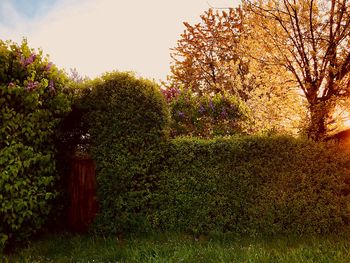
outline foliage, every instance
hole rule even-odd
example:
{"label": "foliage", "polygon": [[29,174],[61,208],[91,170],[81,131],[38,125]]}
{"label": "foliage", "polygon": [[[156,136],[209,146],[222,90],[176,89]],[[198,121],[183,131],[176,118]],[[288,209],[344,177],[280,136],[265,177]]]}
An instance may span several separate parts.
{"label": "foliage", "polygon": [[57,193],[53,187],[55,180],[55,147],[54,142],[55,130],[63,116],[70,109],[68,97],[65,91],[67,80],[64,74],[57,69],[47,58],[43,56],[41,51],[37,52],[29,47],[24,39],[20,45],[10,42],[0,41],[0,247],[10,243],[24,240],[31,234],[36,232],[43,225],[52,209],[50,203]]}
{"label": "foliage", "polygon": [[[106,234],[116,234],[154,230],[188,232],[196,235],[220,232],[231,232],[243,235],[267,235],[288,234],[297,235],[335,233],[342,231],[350,223],[349,196],[350,190],[347,164],[349,159],[348,152],[340,150],[338,146],[330,143],[322,144],[289,137],[234,137],[205,140],[194,138],[180,138],[163,143],[161,138],[153,142],[158,146],[132,147],[129,141],[138,139],[121,133],[115,124],[113,133],[117,133],[117,139],[112,143],[108,140],[96,140],[98,135],[93,135],[93,152],[97,162],[99,193],[101,211],[94,226],[94,232]],[[98,130],[103,134],[112,133],[102,127],[113,117],[104,110],[109,118],[103,119],[101,115],[90,113],[96,118]],[[111,123],[121,121],[120,117]],[[109,107],[108,112],[115,112]]]}
{"label": "foliage", "polygon": [[[170,82],[175,86],[183,86],[200,95],[203,94],[220,93],[224,91],[246,98],[250,89],[249,78],[246,78],[248,71],[247,65],[242,59],[237,52],[237,48],[243,29],[243,14],[242,9],[238,8],[220,12],[215,12],[211,9],[205,12],[201,17],[200,23],[194,25],[184,22],[186,28],[184,32],[181,36],[171,54],[173,61],[171,68]],[[238,80],[241,85],[237,85]]]}
{"label": "foliage", "polygon": [[106,74],[100,78],[88,83],[86,88],[82,91],[83,95],[76,107],[82,114],[82,121],[87,129],[87,134],[90,138],[90,151],[96,163],[98,188],[97,192],[100,203],[100,212],[93,227],[96,232],[104,234],[109,234],[138,229],[142,229],[146,211],[152,208],[150,197],[156,186],[156,163],[160,154],[159,145],[166,141],[169,115],[164,98],[161,93],[159,86],[149,80],[138,79],[130,73],[111,72]]}
{"label": "foliage", "polygon": [[[280,67],[273,65],[267,65],[258,61],[251,59],[249,63],[249,71],[254,75],[256,87],[249,93],[249,98],[246,103],[251,112],[252,123],[250,125],[248,130],[250,134],[268,134],[272,132],[278,134],[299,134],[304,127],[302,122],[306,117],[308,110],[305,106],[305,102],[291,78],[290,74]],[[253,44],[244,47],[248,43],[241,41],[241,45],[250,55],[255,56],[254,52],[261,53],[258,47]]]}
{"label": "foliage", "polygon": [[223,95],[219,94],[212,97],[204,94],[200,97],[189,90],[172,88],[162,91],[168,103],[171,113],[172,120],[171,125],[171,133],[172,137],[183,135],[187,135],[208,138],[219,135],[224,136],[243,132],[249,121],[249,111],[243,102],[236,97],[225,93]]}
{"label": "foliage", "polygon": [[[247,104],[251,114],[248,131],[249,133],[284,132],[296,133],[299,129],[299,124],[306,110],[303,106],[301,95],[297,93],[296,86],[287,70],[282,67],[262,62],[254,58],[262,56],[260,47],[254,41],[247,41],[255,35],[254,21],[242,7],[225,11],[214,11],[210,9],[203,14],[199,23],[194,25],[184,23],[186,28],[171,53],[173,60],[169,82],[165,84],[169,91],[181,87],[190,90],[199,97],[204,96],[212,96],[218,94],[234,96]],[[214,120],[207,120],[209,125]],[[263,41],[268,41],[265,37]]]}
{"label": "foliage", "polygon": [[243,7],[249,15],[252,29],[251,40],[247,46],[257,46],[259,51],[255,58],[267,64],[274,64],[286,69],[292,74],[300,90],[304,94],[308,104],[309,112],[309,123],[308,132],[310,137],[316,140],[320,140],[327,135],[329,122],[336,105],[342,100],[349,96],[350,72],[350,54],[349,50],[350,40],[350,3],[346,1],[329,1],[325,0],[315,1],[304,0],[292,1],[254,1],[246,0]]}
{"label": "foliage", "polygon": [[318,144],[286,137],[238,137],[225,139],[203,140],[188,138],[176,139],[171,142],[165,156],[165,166],[160,175],[161,180],[159,188],[159,207],[153,216],[155,225],[163,229],[178,231],[187,231],[197,234],[215,232],[230,232],[253,235],[258,234],[292,234],[301,235],[313,233],[330,233],[343,230],[350,220],[349,199],[349,186],[344,183],[349,178],[346,166],[349,159],[348,154],[340,152],[338,148],[329,144]]}

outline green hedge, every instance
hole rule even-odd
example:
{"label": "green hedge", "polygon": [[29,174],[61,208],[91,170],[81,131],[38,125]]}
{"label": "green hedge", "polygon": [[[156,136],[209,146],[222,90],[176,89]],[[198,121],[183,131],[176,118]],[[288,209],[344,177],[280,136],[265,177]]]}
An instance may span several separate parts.
{"label": "green hedge", "polygon": [[214,232],[230,232],[253,235],[258,234],[308,234],[336,232],[344,229],[350,221],[349,192],[349,152],[340,150],[339,145],[316,143],[306,140],[280,136],[237,136],[207,140],[192,138],[180,138],[169,141],[167,134],[169,115],[166,104],[158,86],[150,81],[139,79],[128,73],[113,72],[89,83],[82,91],[82,96],[74,107],[73,115],[78,117],[77,127],[74,131],[83,132],[90,143],[89,148],[97,166],[97,190],[100,203],[100,210],[92,227],[93,232],[104,235],[136,232],[159,231],[184,231],[196,234]]}
{"label": "green hedge", "polygon": [[166,141],[169,115],[164,98],[161,93],[159,86],[149,80],[139,79],[129,73],[111,72],[89,83],[83,91],[83,96],[76,106],[78,110],[82,112],[82,127],[87,127],[87,133],[91,140],[90,151],[96,163],[97,175],[97,192],[100,203],[100,211],[93,226],[94,232],[108,234],[140,230],[145,227],[145,219],[147,212],[152,209],[151,197],[154,191],[156,181],[155,176],[157,175],[155,166],[161,151],[160,145]]}
{"label": "green hedge", "polygon": [[171,141],[166,152],[166,158],[165,166],[160,176],[161,180],[159,192],[154,194],[159,203],[158,211],[154,211],[153,223],[162,229],[181,231],[189,231],[195,233],[206,233],[214,231],[247,234],[289,234],[326,233],[342,230],[350,221],[349,196],[349,185],[344,184],[349,176],[347,168],[349,158],[347,154],[340,152],[338,147],[330,144],[320,144],[288,137],[237,137],[235,138],[206,140],[190,139],[178,139]]}
{"label": "green hedge", "polygon": [[[188,138],[177,139],[159,144],[159,151],[153,153],[146,158],[143,152],[142,157],[130,156],[126,152],[122,154],[120,149],[109,147],[108,158],[98,170],[99,194],[102,208],[93,230],[98,233],[109,234],[152,231],[178,231],[196,234],[216,232],[230,232],[245,235],[262,234],[266,235],[287,234],[300,235],[336,232],[344,230],[350,221],[349,184],[348,153],[339,151],[339,146],[327,144],[319,144],[289,137],[232,137],[207,140]],[[139,165],[143,165],[144,171],[138,170]]]}

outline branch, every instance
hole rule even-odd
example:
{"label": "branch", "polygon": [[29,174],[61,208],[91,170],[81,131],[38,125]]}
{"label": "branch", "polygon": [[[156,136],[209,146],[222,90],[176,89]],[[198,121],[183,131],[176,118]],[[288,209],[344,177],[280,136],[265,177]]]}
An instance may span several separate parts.
{"label": "branch", "polygon": [[316,43],[314,34],[314,30],[312,21],[313,13],[313,8],[314,0],[311,0],[310,5],[309,19],[310,25],[311,40],[313,52],[311,55],[312,55],[313,63],[315,78],[317,81],[318,77],[318,67],[317,58],[316,53],[317,55]]}
{"label": "branch", "polygon": [[350,53],[349,53],[342,64],[339,71],[335,75],[335,79],[339,81],[341,81],[350,71]]}

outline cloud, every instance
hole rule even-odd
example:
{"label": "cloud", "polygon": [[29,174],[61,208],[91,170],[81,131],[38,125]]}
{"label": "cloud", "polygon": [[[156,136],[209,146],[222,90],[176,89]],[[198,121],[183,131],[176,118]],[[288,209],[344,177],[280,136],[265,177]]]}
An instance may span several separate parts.
{"label": "cloud", "polygon": [[13,3],[13,1],[9,0],[2,0],[0,3],[0,21],[2,26],[3,24],[3,27],[13,27],[17,24],[23,23],[23,19],[21,17],[19,13],[16,9]]}
{"label": "cloud", "polygon": [[[18,41],[23,37],[27,37],[30,46],[43,49],[45,53],[50,54],[51,60],[60,67],[68,68],[75,68],[83,75],[94,77],[111,70],[133,70],[145,77],[159,79],[164,79],[169,72],[170,48],[175,46],[177,41],[184,28],[181,22],[186,21],[193,22],[198,21],[200,14],[209,7],[206,0],[151,0],[147,1],[137,0],[62,0],[55,3],[54,9],[41,16],[28,20],[24,20],[9,6],[11,18],[16,26],[0,25],[0,36]],[[224,6],[232,1],[213,1],[212,5]],[[0,9],[7,5],[1,4]],[[7,2],[10,0],[1,0]]]}

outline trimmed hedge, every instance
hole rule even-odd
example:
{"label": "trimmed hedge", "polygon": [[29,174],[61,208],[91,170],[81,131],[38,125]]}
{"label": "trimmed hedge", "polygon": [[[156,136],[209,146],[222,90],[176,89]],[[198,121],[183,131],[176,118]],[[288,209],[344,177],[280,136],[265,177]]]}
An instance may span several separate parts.
{"label": "trimmed hedge", "polygon": [[[233,137],[208,140],[190,138],[175,139],[161,144],[156,152],[152,146],[149,154],[144,153],[139,157],[109,146],[108,160],[99,159],[98,178],[101,204],[102,208],[93,229],[96,233],[109,234],[155,231],[177,231],[198,234],[217,232],[231,232],[244,235],[263,235],[291,234],[296,235],[333,233],[344,230],[350,221],[349,192],[349,153],[339,151],[339,147],[329,144],[317,144],[313,142],[289,137]],[[141,164],[145,170],[138,170]]]}
{"label": "trimmed hedge", "polygon": [[288,137],[237,137],[206,140],[185,138],[171,141],[167,149],[165,166],[160,176],[161,180],[159,192],[155,193],[159,206],[158,210],[154,211],[153,220],[156,226],[162,229],[200,233],[206,233],[214,231],[247,234],[287,234],[328,233],[342,230],[350,221],[349,194],[349,185],[344,183],[349,177],[349,172],[347,168],[349,160],[348,154],[340,152],[338,147],[330,144],[320,144]]}
{"label": "trimmed hedge", "polygon": [[91,143],[90,148],[92,156],[96,162],[97,176],[97,192],[100,203],[100,212],[95,221],[93,228],[95,232],[107,234],[140,230],[146,227],[144,223],[147,211],[152,207],[151,199],[155,186],[155,165],[161,152],[160,145],[166,141],[169,115],[166,103],[158,85],[148,80],[138,79],[130,73],[114,72],[106,74],[100,78],[89,83],[83,91],[83,95],[80,102],[76,106],[78,110],[82,112],[82,127],[86,127]]}
{"label": "trimmed hedge", "polygon": [[93,232],[104,235],[154,231],[184,231],[196,234],[214,232],[231,232],[252,235],[295,234],[299,235],[342,231],[350,222],[349,152],[340,150],[339,145],[331,144],[315,143],[311,141],[280,136],[236,136],[208,140],[189,138],[168,139],[169,115],[165,101],[158,86],[152,82],[136,78],[128,73],[113,72],[87,84],[86,88],[81,91],[83,95],[74,107],[73,115],[78,117],[76,132],[85,132],[85,137],[89,138],[91,154],[96,162],[97,170],[98,197],[100,202],[100,211],[92,227]]}

